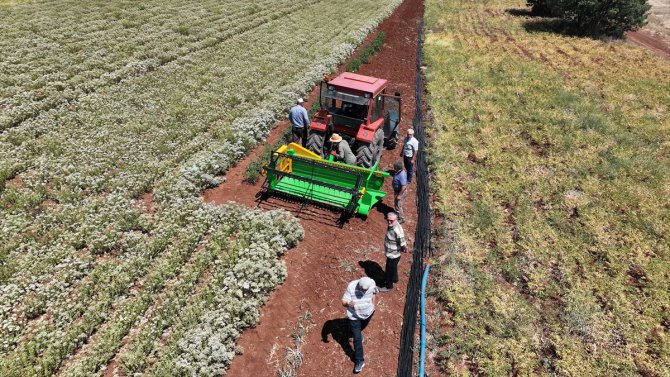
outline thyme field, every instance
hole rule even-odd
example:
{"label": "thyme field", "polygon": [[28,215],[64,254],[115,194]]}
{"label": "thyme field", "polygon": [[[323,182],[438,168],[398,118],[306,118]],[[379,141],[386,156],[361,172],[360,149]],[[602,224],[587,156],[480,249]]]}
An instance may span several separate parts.
{"label": "thyme field", "polygon": [[[370,1],[173,1],[110,1],[0,2],[0,161],[0,376],[55,375],[68,376],[101,375],[108,372],[125,375],[222,375],[239,349],[233,344],[242,329],[256,323],[264,296],[285,278],[285,267],[277,257],[303,237],[298,221],[283,211],[261,212],[231,204],[219,207],[204,205],[199,192],[220,182],[220,175],[263,139],[297,97],[305,94],[322,75],[334,69],[401,1]],[[345,6],[357,12],[341,12]]]}
{"label": "thyme field", "polygon": [[429,150],[437,210],[444,216],[440,245],[447,250],[439,263],[439,282],[434,292],[444,309],[442,332],[437,335],[438,360],[442,369],[457,375],[670,376],[670,63],[649,51],[617,41],[602,41],[553,33],[552,20],[531,17],[523,1],[505,0],[478,2],[427,0],[425,53],[431,133]]}

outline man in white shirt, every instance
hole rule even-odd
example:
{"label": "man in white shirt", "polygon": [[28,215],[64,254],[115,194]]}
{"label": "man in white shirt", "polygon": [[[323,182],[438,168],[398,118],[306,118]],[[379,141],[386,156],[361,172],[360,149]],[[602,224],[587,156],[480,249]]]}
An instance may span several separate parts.
{"label": "man in white shirt", "polygon": [[411,184],[414,173],[414,169],[413,168],[415,164],[419,149],[419,144],[418,140],[414,136],[414,130],[410,128],[407,130],[407,134],[404,140],[402,151],[402,155],[405,168],[407,172],[407,183]]}
{"label": "man in white shirt", "polygon": [[354,373],[360,373],[365,364],[364,359],[362,330],[367,326],[375,310],[375,296],[377,289],[374,280],[368,277],[363,277],[349,283],[343,295],[342,300],[343,306],[347,308],[347,313],[354,340],[354,360],[355,362]]}

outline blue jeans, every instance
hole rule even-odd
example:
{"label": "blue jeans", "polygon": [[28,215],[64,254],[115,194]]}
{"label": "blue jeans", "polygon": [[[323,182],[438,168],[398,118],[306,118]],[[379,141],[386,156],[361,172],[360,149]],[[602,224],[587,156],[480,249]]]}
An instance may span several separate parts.
{"label": "blue jeans", "polygon": [[372,313],[367,319],[363,320],[349,320],[352,333],[353,333],[354,345],[354,361],[357,363],[364,361],[364,354],[362,341],[363,341],[362,331],[366,328],[375,312]]}
{"label": "blue jeans", "polygon": [[388,258],[387,256],[386,260],[385,277],[386,283],[385,287],[389,289],[393,289],[393,283],[397,283],[399,281],[398,274],[398,268],[397,268],[400,258],[401,257],[395,258]]}
{"label": "blue jeans", "polygon": [[413,158],[404,156],[403,159],[405,169],[407,173],[407,180],[408,184],[412,182],[412,179],[414,174],[413,167],[412,159]]}

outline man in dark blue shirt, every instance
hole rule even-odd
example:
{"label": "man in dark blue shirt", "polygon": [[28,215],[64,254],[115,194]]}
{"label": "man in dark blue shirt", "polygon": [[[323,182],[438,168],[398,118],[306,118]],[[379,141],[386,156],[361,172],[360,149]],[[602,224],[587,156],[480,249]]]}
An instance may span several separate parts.
{"label": "man in dark blue shirt", "polygon": [[392,181],[392,185],[394,193],[394,204],[395,210],[398,216],[398,222],[402,224],[404,221],[404,215],[403,206],[404,202],[407,192],[407,174],[403,167],[403,162],[397,160],[394,164],[394,173]]}

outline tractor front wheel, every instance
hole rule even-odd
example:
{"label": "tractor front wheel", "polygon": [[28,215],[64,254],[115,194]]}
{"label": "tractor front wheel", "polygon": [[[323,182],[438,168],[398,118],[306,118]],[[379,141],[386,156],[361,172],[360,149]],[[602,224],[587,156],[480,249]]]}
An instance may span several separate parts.
{"label": "tractor front wheel", "polygon": [[384,135],[383,131],[380,127],[376,132],[371,143],[363,143],[359,144],[356,154],[357,156],[357,165],[366,168],[370,168],[379,161],[383,149],[384,139]]}
{"label": "tractor front wheel", "polygon": [[323,157],[324,149],[325,134],[320,131],[311,131],[308,137],[306,147],[311,151],[315,153],[321,157]]}

